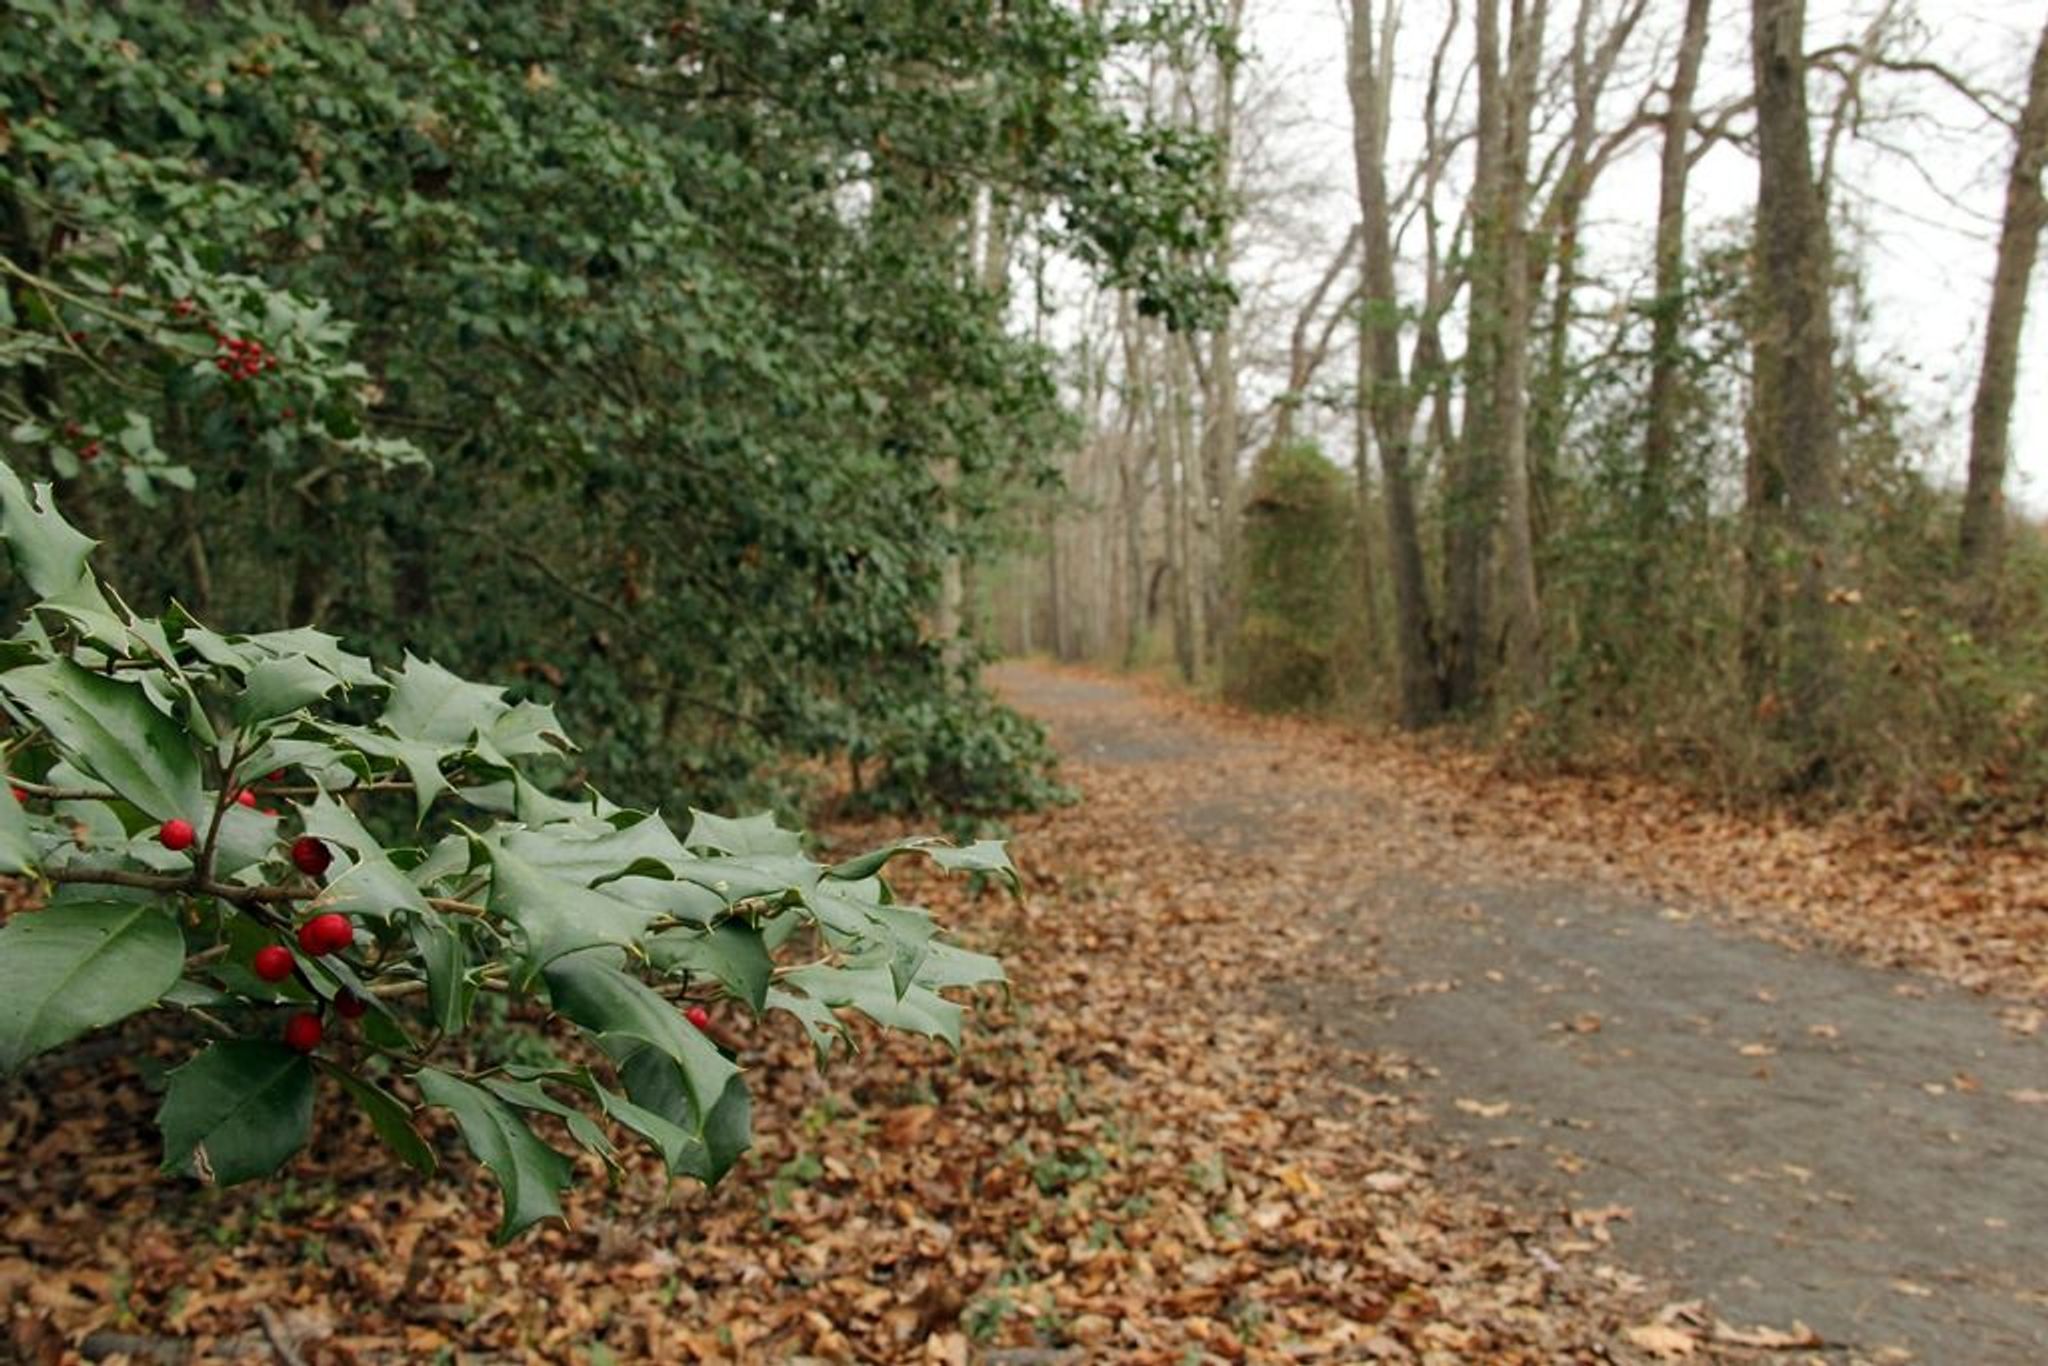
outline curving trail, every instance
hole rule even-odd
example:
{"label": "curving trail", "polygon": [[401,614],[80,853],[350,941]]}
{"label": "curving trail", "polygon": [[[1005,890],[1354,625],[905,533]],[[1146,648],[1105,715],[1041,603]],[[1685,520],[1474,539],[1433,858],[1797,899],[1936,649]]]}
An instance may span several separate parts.
{"label": "curving trail", "polygon": [[1663,904],[1629,892],[1626,878],[1557,877],[1537,852],[1469,837],[1386,775],[1293,743],[1299,732],[1230,720],[1166,702],[1126,683],[1021,662],[993,670],[994,682],[1017,706],[1042,720],[1076,768],[1171,770],[1157,819],[1168,833],[1269,862],[1281,878],[1309,888],[1333,949],[1272,984],[1266,1005],[1308,1031],[1359,1049],[1404,1054],[1415,1091],[1435,1117],[1440,1165],[1461,1164],[1524,1210],[1565,1213],[1584,1244],[1742,1324],[1808,1325],[1828,1346],[1785,1353],[1792,1360],[2000,1363],[2048,1362],[2048,1042],[1992,1003],[1923,978],[1784,948],[1727,925],[1707,909]]}

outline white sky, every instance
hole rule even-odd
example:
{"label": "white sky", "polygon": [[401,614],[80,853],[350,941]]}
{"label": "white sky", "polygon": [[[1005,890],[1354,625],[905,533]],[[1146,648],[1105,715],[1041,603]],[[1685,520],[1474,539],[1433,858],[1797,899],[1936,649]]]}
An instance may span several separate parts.
{"label": "white sky", "polygon": [[[1860,356],[1897,355],[1913,410],[1940,433],[1927,465],[1940,477],[1960,482],[1998,224],[2011,157],[2011,134],[1930,78],[1879,72],[1871,75],[1866,108],[1915,111],[1914,120],[1871,119],[1869,141],[1850,140],[1841,151],[1838,198],[1856,226],[1836,243],[1857,250],[1866,271],[1871,319],[1858,335]],[[1256,67],[1248,84],[1266,93],[1260,123],[1270,174],[1300,188],[1283,212],[1294,228],[1277,258],[1252,245],[1246,273],[1271,275],[1287,306],[1304,297],[1356,214],[1349,145],[1350,115],[1343,80],[1345,40],[1341,0],[1248,0],[1246,19]],[[2027,68],[2043,17],[2043,0],[1920,0],[1919,53],[2016,102],[2024,91]],[[1587,275],[1642,291],[1655,206],[1656,148],[1653,135],[1608,171],[1587,211]],[[2048,332],[2048,261],[2035,274],[2012,438],[2011,497],[2039,514],[2048,510]],[[1694,168],[1688,204],[1690,237],[1716,221],[1747,216],[1755,191],[1755,166],[1741,151],[1723,145]],[[1421,85],[1444,8],[1440,0],[1406,0],[1395,100],[1395,179],[1419,113]],[[1717,0],[1699,101],[1703,107],[1748,87],[1748,0]],[[1625,115],[1650,81],[1666,81],[1684,0],[1654,0],[1634,42],[1635,68],[1618,74],[1610,101]],[[1880,0],[1810,0],[1808,48],[1815,49],[1858,37]],[[1572,5],[1555,0],[1547,51],[1568,43]],[[1825,78],[1811,86],[1816,119],[1828,109],[1838,85]]]}

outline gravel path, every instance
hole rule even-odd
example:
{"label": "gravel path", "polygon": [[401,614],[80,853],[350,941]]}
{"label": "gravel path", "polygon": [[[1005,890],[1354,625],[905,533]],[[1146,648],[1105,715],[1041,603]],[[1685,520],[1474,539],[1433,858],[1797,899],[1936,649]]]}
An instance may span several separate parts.
{"label": "gravel path", "polygon": [[[1368,771],[1331,777],[1247,729],[1169,709],[1128,685],[1015,663],[996,670],[996,685],[1043,722],[1084,778],[1088,766],[1176,765],[1175,798],[1159,818],[1176,835],[1256,852],[1322,887],[1324,912],[1359,951],[1305,964],[1268,1004],[1347,1044],[1405,1055],[1443,1135],[1439,1158],[1468,1166],[1524,1208],[1563,1208],[1622,1264],[1700,1297],[1729,1322],[1809,1326],[1833,1347],[1832,1360],[2003,1363],[2048,1362],[2048,1040],[2010,1028],[1994,1004],[1924,979],[1779,947],[1721,923],[1711,912],[1528,873],[1513,850],[1466,840],[1410,810],[1392,784]],[[1331,866],[1318,822],[1372,821],[1398,853],[1371,867]]]}

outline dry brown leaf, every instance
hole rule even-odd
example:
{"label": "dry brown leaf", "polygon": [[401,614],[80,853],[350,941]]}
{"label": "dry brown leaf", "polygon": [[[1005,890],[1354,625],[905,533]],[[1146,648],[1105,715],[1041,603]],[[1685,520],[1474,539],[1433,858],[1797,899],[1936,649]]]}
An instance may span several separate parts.
{"label": "dry brown leaf", "polygon": [[1690,1358],[1699,1350],[1700,1342],[1696,1335],[1686,1330],[1665,1324],[1648,1324],[1627,1328],[1625,1335],[1631,1344],[1662,1359]]}

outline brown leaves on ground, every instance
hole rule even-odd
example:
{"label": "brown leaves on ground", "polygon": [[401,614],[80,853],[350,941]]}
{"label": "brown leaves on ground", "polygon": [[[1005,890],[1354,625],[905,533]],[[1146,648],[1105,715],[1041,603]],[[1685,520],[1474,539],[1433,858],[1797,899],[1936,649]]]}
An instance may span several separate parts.
{"label": "brown leaves on ground", "polygon": [[[1345,1050],[1276,1011],[1288,983],[1339,964],[1311,873],[1161,816],[1209,760],[1161,767],[1072,766],[1085,803],[1022,822],[1014,845],[1031,890],[1021,904],[914,877],[904,891],[1010,967],[1015,997],[985,995],[960,1059],[915,1041],[886,1040],[819,1077],[797,1032],[721,1020],[755,1086],[756,1149],[717,1192],[666,1182],[654,1160],[634,1157],[615,1186],[586,1161],[568,1223],[494,1250],[495,1193],[437,1118],[429,1125],[455,1179],[425,1186],[402,1172],[338,1095],[323,1094],[315,1146],[276,1181],[219,1193],[154,1174],[153,1098],[127,1055],[46,1069],[0,1092],[0,1304],[11,1306],[6,1340],[29,1361],[172,1351],[188,1361],[646,1361],[1607,1362],[1778,1349],[1799,1337],[1670,1316],[1639,1297],[1643,1281],[1602,1261],[1604,1224],[1626,1210],[1517,1214],[1461,1188],[1436,1167],[1400,1061]],[[1544,838],[1550,857],[1581,859],[1604,846],[1622,862],[1670,837],[1663,872],[1757,892],[1807,878],[1870,879],[1870,864],[1678,807],[1674,798],[1504,784],[1478,767],[1296,723],[1230,722],[1286,737],[1289,786],[1318,796],[1312,833],[1337,861],[1364,857],[1332,822],[1357,819],[1332,798],[1369,781],[1462,827]],[[1708,860],[1716,832],[1747,852]],[[2011,968],[2022,956],[2002,948],[1981,961]],[[1228,788],[1230,756],[1202,781]],[[848,832],[850,846],[891,832]]]}
{"label": "brown leaves on ground", "polygon": [[1150,705],[1288,747],[1290,772],[1303,784],[1397,795],[1410,814],[1445,832],[1512,847],[1516,863],[1533,873],[1608,878],[1687,907],[1707,906],[1768,936],[1794,943],[1823,943],[1884,965],[1929,972],[1968,989],[2022,998],[2048,997],[2048,859],[2041,848],[2011,841],[1980,847],[1908,838],[1879,823],[1841,814],[1809,822],[1792,810],[1727,812],[1651,777],[1512,776],[1490,755],[1441,740],[1360,733],[1308,718],[1251,716],[1151,682],[1146,689]]}

